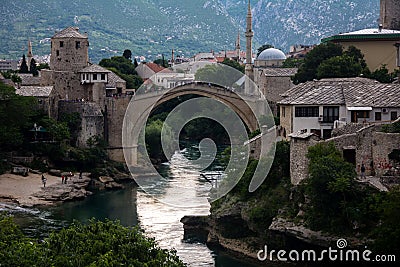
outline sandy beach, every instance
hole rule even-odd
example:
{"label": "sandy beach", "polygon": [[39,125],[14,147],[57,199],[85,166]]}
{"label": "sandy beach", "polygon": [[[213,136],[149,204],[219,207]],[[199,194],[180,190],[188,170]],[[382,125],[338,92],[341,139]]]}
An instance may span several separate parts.
{"label": "sandy beach", "polygon": [[[44,190],[40,174],[29,173],[29,176],[25,177],[19,175],[11,174],[6,174],[0,175],[0,202],[12,201],[18,203],[19,205],[26,206],[42,205],[51,204],[47,201],[41,200],[33,196],[34,194]],[[52,176],[48,174],[43,174],[47,178],[46,187],[57,184],[61,184],[61,177]]]}

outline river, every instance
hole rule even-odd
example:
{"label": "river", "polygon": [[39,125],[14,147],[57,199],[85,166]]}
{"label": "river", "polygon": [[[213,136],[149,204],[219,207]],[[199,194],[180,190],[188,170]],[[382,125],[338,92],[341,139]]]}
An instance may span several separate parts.
{"label": "river", "polygon": [[[145,232],[147,236],[155,238],[161,247],[167,249],[175,248],[180,258],[191,267],[205,266],[230,267],[256,267],[251,264],[231,257],[218,250],[211,250],[205,244],[188,240],[183,240],[184,231],[180,219],[186,215],[209,215],[209,206],[207,196],[211,186],[208,182],[201,178],[200,173],[190,166],[188,159],[198,158],[198,148],[190,144],[186,149],[176,153],[170,162],[162,165],[160,171],[169,181],[164,185],[166,190],[161,190],[158,198],[164,199],[173,198],[175,193],[171,188],[177,185],[185,187],[183,199],[188,199],[198,201],[197,208],[180,208],[165,204],[148,195],[140,189],[128,184],[124,190],[98,192],[82,201],[65,203],[59,206],[43,209],[30,209],[8,206],[7,210],[15,215],[17,222],[22,225],[25,231],[33,236],[46,236],[48,232],[58,229],[69,224],[74,220],[86,222],[89,218],[118,220],[125,226],[139,225]],[[210,174],[221,174],[219,167],[215,165],[206,172]]]}

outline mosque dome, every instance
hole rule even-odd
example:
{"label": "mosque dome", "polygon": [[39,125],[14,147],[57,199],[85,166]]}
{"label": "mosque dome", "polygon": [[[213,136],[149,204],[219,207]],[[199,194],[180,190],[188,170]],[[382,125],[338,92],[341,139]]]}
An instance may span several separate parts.
{"label": "mosque dome", "polygon": [[260,54],[257,58],[257,60],[269,61],[272,60],[285,60],[286,58],[286,56],[281,50],[273,48],[268,48],[260,53]]}

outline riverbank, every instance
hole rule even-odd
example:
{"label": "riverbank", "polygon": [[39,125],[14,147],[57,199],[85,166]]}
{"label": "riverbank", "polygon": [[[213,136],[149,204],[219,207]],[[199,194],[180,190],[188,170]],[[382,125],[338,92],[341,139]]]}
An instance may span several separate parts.
{"label": "riverbank", "polygon": [[96,190],[111,189],[122,189],[123,185],[115,181],[113,178],[105,176],[98,179],[90,179],[90,173],[83,173],[81,178],[78,173],[68,177],[67,183],[62,183],[62,177],[45,173],[44,175],[46,179],[46,186],[44,187],[41,178],[43,174],[30,173],[26,176],[23,176],[7,173],[0,175],[0,203],[14,203],[23,207],[46,206],[59,204],[68,201],[81,200],[88,196],[92,195],[92,189]]}
{"label": "riverbank", "polygon": [[53,205],[64,201],[83,198],[91,194],[91,192],[86,190],[91,180],[87,175],[83,175],[81,180],[77,175],[70,177],[67,184],[62,184],[61,177],[56,176],[45,173],[44,175],[46,179],[46,187],[44,187],[41,178],[41,174],[30,173],[26,176],[23,176],[7,173],[0,175],[0,202],[7,203],[11,202],[26,207],[30,207],[42,205]]}

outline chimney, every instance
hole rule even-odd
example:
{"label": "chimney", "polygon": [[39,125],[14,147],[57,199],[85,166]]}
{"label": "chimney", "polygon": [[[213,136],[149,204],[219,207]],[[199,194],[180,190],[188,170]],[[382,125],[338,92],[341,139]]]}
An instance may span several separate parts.
{"label": "chimney", "polygon": [[379,26],[378,30],[379,28],[379,32],[382,32],[383,26],[384,25],[380,23]]}

